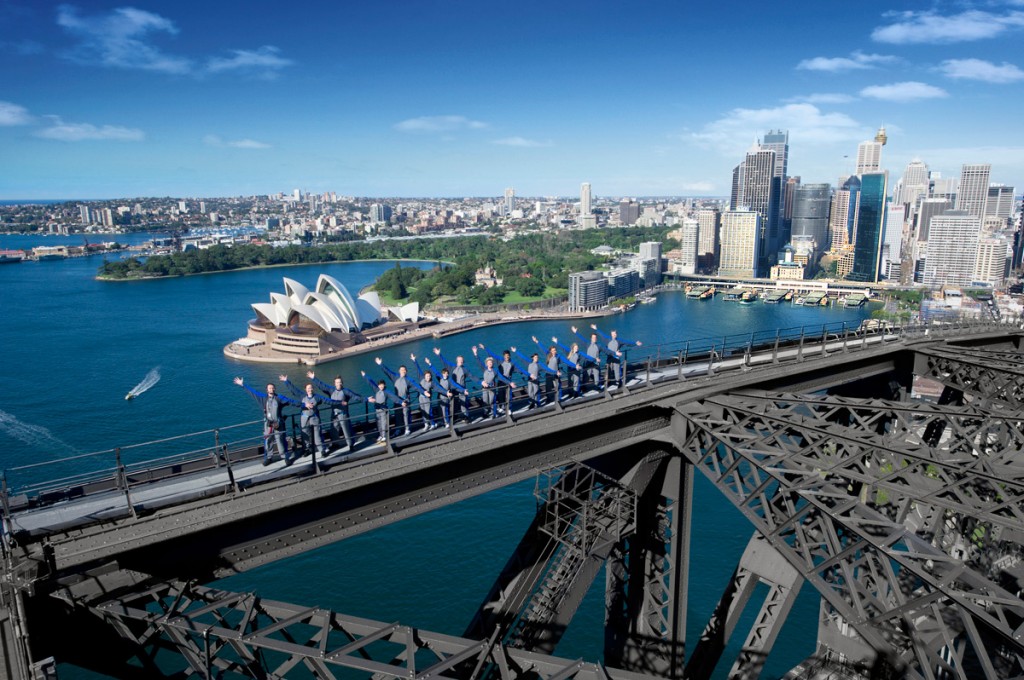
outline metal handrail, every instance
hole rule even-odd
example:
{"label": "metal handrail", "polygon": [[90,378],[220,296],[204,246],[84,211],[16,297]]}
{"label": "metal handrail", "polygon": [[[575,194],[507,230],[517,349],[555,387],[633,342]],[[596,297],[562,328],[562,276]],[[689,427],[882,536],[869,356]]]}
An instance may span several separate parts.
{"label": "metal handrail", "polygon": [[[842,344],[842,352],[865,347],[869,337],[882,336],[882,342],[916,336],[955,334],[982,328],[1021,328],[1021,319],[1015,316],[996,319],[956,319],[952,321],[864,325],[852,329],[848,321],[695,339],[642,347],[646,354],[623,361],[623,369],[639,378],[642,384],[636,383],[629,390],[645,389],[651,385],[651,368],[672,368],[656,377],[658,382],[670,379],[684,380],[689,378],[684,366],[697,367],[703,375],[730,368],[749,369],[752,357],[771,356],[773,363],[794,358],[782,355],[785,350],[798,349],[794,360],[801,361],[814,354],[808,347],[821,348],[819,354],[827,354],[829,345]],[[262,425],[263,420],[254,420],[67,457],[5,468],[2,473],[6,491],[0,489],[6,502],[10,496],[54,492],[91,482],[116,479],[119,474],[157,469],[174,461],[199,460],[201,456],[227,451],[228,444],[220,440],[220,434],[227,430]],[[111,456],[113,465],[13,487],[9,475],[104,456]],[[214,443],[162,456],[123,463],[120,457],[123,452],[213,434]],[[387,450],[393,452],[390,432],[401,422],[403,427],[409,427],[414,418],[419,420],[418,427],[424,424],[416,397],[409,399],[410,423],[405,423],[397,413],[403,407],[388,405],[387,410]],[[375,430],[375,407],[364,400],[361,413],[350,407],[349,418],[356,436]],[[286,415],[295,446],[309,446],[303,440],[298,413]],[[248,435],[230,443],[237,450],[245,446],[258,446],[264,437]],[[325,403],[319,407],[322,428],[331,427],[331,405]],[[459,400],[481,400],[483,389],[472,389]],[[516,422],[508,415],[492,422],[498,423]],[[451,432],[457,414],[450,408]],[[607,385],[609,365],[605,362],[603,374]],[[432,410],[441,405],[432,398]],[[603,397],[613,398],[607,390]]]}

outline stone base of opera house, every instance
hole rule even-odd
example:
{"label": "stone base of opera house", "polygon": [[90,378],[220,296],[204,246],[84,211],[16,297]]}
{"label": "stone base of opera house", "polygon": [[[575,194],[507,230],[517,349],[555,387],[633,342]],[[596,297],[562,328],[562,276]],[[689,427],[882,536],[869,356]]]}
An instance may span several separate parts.
{"label": "stone base of opera house", "polygon": [[392,322],[357,333],[335,332],[326,333],[321,330],[265,327],[254,321],[249,323],[247,336],[224,347],[224,354],[238,360],[260,363],[292,363],[314,365],[373,350],[395,342],[398,338],[411,339],[431,332],[417,333],[432,323]]}

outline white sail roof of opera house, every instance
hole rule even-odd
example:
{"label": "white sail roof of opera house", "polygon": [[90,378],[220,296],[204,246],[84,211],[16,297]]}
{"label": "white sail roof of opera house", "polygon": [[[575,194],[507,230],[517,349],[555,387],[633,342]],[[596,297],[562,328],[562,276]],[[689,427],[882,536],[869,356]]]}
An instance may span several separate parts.
{"label": "white sail roof of opera house", "polygon": [[353,332],[377,325],[385,320],[378,295],[372,292],[353,298],[344,285],[331,276],[320,274],[314,292],[292,279],[284,278],[285,293],[270,293],[270,303],[257,303],[251,304],[258,320],[282,327],[290,326],[304,318],[325,331]]}

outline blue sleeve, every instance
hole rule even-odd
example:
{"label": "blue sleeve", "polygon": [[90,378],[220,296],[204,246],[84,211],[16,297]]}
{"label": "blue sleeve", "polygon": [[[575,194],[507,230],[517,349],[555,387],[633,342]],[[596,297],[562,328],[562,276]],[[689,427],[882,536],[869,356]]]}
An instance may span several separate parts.
{"label": "blue sleeve", "polygon": [[302,407],[300,402],[283,395],[278,394],[278,398],[285,404]]}
{"label": "blue sleeve", "polygon": [[619,339],[620,344],[624,347],[632,346],[636,346],[638,343],[634,340],[627,340],[623,339]]}
{"label": "blue sleeve", "polygon": [[[530,363],[531,363],[531,359],[528,358],[521,353],[517,350],[516,349],[513,353],[517,356],[523,361],[526,366]],[[527,371],[523,371],[527,373],[528,373],[528,369]]]}
{"label": "blue sleeve", "polygon": [[414,363],[418,374],[421,380],[424,376],[424,373],[418,360],[414,359]]}
{"label": "blue sleeve", "polygon": [[482,373],[485,369],[485,366],[483,361],[480,357],[478,353],[474,353],[474,357],[480,368]]}
{"label": "blue sleeve", "polygon": [[346,396],[349,401],[360,402],[365,401],[365,398],[361,395],[347,388],[344,388],[344,392]]}
{"label": "blue sleeve", "polygon": [[314,376],[311,380],[315,387],[316,387],[323,392],[328,396],[333,392],[333,387],[329,385]]}
{"label": "blue sleeve", "polygon": [[538,365],[542,371],[552,375],[557,375],[558,371],[550,369],[546,364],[542,362],[538,362]]}
{"label": "blue sleeve", "polygon": [[570,351],[569,347],[556,340],[553,340],[553,341],[557,347],[561,349],[565,355],[568,355]]}
{"label": "blue sleeve", "polygon": [[589,344],[589,339],[580,334],[578,331],[574,331],[574,335],[578,338],[583,342]]}
{"label": "blue sleeve", "polygon": [[535,342],[540,351],[540,355],[545,357],[548,351],[548,347],[545,347],[539,340]]}
{"label": "blue sleeve", "polygon": [[500,371],[496,368],[494,371],[496,381],[503,383],[507,385],[511,385],[511,380],[502,375]]}
{"label": "blue sleeve", "polygon": [[293,395],[300,395],[300,398],[305,396],[305,392],[301,390],[296,386],[288,379],[286,378],[283,383]]}
{"label": "blue sleeve", "polygon": [[405,401],[394,393],[390,391],[385,390],[385,393],[391,403],[394,403],[400,405]]}
{"label": "blue sleeve", "polygon": [[443,353],[441,353],[437,355],[440,358],[444,365],[449,367],[450,368],[454,368],[457,366],[456,365],[450,362],[444,357]]}
{"label": "blue sleeve", "polygon": [[561,360],[565,362],[567,364],[574,369],[578,369],[579,365],[568,358],[568,356],[560,356]]}
{"label": "blue sleeve", "polygon": [[393,381],[399,377],[398,374],[391,370],[387,365],[382,363],[380,366],[387,376],[391,378]]}
{"label": "blue sleeve", "polygon": [[372,389],[375,394],[378,388],[378,384],[372,379],[367,375],[363,375],[364,379],[369,383]]}
{"label": "blue sleeve", "polygon": [[248,385],[244,384],[242,386],[257,402],[262,408],[267,400],[267,395],[256,390]]}
{"label": "blue sleeve", "polygon": [[469,393],[466,387],[456,382],[453,378],[449,377],[449,381],[451,385],[456,391],[460,391],[463,393]]}
{"label": "blue sleeve", "polygon": [[498,356],[485,347],[484,346],[484,351],[491,357],[495,359],[496,362],[500,363],[502,360],[502,358]]}
{"label": "blue sleeve", "polygon": [[595,328],[595,332],[601,337],[605,339],[606,341],[610,341],[611,340],[610,336],[607,335],[601,331],[599,329]]}

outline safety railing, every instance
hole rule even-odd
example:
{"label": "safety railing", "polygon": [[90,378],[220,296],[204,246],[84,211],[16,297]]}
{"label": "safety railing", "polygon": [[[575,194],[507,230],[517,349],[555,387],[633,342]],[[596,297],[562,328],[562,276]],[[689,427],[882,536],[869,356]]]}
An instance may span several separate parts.
{"label": "safety railing", "polygon": [[[601,384],[596,386],[585,366],[581,371],[581,394],[573,394],[569,388],[571,371],[564,369],[562,377],[546,386],[542,376],[540,388],[545,398],[543,412],[558,411],[596,399],[611,399],[672,380],[705,379],[719,372],[794,361],[927,337],[948,337],[991,330],[1022,330],[1022,318],[1017,316],[994,319],[955,318],[937,321],[895,324],[870,320],[859,324],[841,322],[686,340],[632,349],[623,355],[617,390],[606,389],[615,382],[615,366],[604,359],[599,368]],[[12,513],[99,493],[122,494],[129,511],[135,512],[132,494],[140,486],[189,474],[205,474],[221,468],[225,491],[237,491],[241,482],[237,467],[261,459],[268,444],[261,419],[46,461],[5,468],[0,479],[0,504],[7,530]],[[420,435],[457,437],[471,429],[499,423],[513,423],[538,411],[527,412],[526,381],[517,373],[515,389],[503,385],[490,390],[475,388],[446,400],[434,394],[425,410],[413,394],[406,405],[380,406],[364,401],[350,401],[348,416],[354,447],[360,450],[383,444],[378,453],[393,454],[421,440]],[[314,471],[320,471],[317,453],[301,427],[300,414],[286,412],[286,442],[291,456],[311,456]],[[332,421],[332,407],[326,403],[318,408],[321,431],[332,449],[346,445],[341,432]],[[501,418],[492,419],[491,395],[500,407]],[[245,484],[258,482],[249,465]]]}

